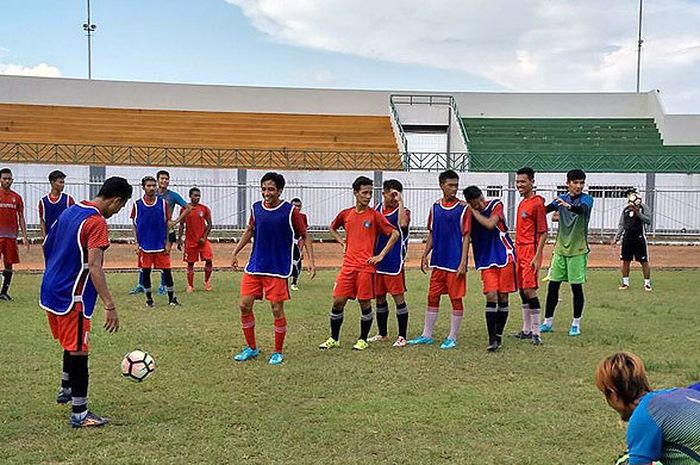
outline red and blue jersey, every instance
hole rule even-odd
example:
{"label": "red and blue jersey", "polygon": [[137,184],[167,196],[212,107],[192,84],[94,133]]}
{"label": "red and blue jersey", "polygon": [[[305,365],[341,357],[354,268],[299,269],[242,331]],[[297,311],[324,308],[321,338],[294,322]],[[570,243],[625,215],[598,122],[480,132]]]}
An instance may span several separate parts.
{"label": "red and blue jersey", "polygon": [[71,206],[76,202],[74,200],[69,194],[61,193],[58,198],[54,199],[49,193],[41,198],[38,206],[39,216],[46,226],[46,232],[48,233],[62,212]]}
{"label": "red and blue jersey", "polygon": [[[292,216],[296,210],[298,216],[298,210],[289,202],[283,201],[274,208],[268,207],[261,201],[256,201],[251,208],[251,222],[254,226],[253,241],[253,250],[245,271],[247,274],[287,278],[292,274],[292,262],[295,233]],[[305,231],[298,231],[299,236],[305,235]]]}
{"label": "red and blue jersey", "polygon": [[[403,269],[409,240],[408,228],[401,228],[399,222],[399,211],[398,207],[390,211],[385,211],[381,203],[375,209],[386,218],[393,227],[399,231],[399,240],[395,243],[381,262],[376,267],[376,272],[381,274],[394,275],[400,274]],[[389,240],[390,236],[379,234],[376,240],[374,253],[377,255],[384,249]],[[410,211],[405,208],[406,216],[410,215]]]}
{"label": "red and blue jersey", "polygon": [[167,224],[170,219],[170,215],[168,207],[165,200],[160,197],[156,197],[155,203],[151,204],[146,203],[145,198],[138,199],[134,204],[132,211],[131,217],[135,224],[139,248],[144,252],[149,253],[161,252],[165,250],[167,237]]}
{"label": "red and blue jersey", "polygon": [[432,236],[432,252],[430,262],[430,267],[452,272],[456,272],[461,261],[463,246],[463,237],[465,233],[464,225],[467,209],[466,205],[455,199],[452,203],[446,204],[441,200],[434,203],[431,209],[428,222],[428,228]]}
{"label": "red and blue jersey", "polygon": [[485,209],[480,212],[483,216],[490,218],[496,216],[500,219],[493,230],[487,229],[472,217],[471,210],[469,213],[468,231],[471,237],[472,246],[476,270],[482,270],[494,267],[505,267],[514,257],[514,245],[508,233],[508,229],[503,210],[503,203],[498,199],[493,199],[488,201]]}

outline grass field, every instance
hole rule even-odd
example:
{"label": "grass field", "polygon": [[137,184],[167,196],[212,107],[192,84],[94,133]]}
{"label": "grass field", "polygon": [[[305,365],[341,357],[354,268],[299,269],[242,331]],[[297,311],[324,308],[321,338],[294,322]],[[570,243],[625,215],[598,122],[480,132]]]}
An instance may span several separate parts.
{"label": "grass field", "polygon": [[[95,315],[92,338],[90,406],[97,413],[113,417],[113,424],[101,430],[72,430],[67,423],[69,408],[54,403],[60,373],[61,349],[51,338],[44,314],[37,306],[39,275],[16,275],[11,292],[16,301],[0,305],[0,338],[3,342],[0,411],[0,464],[221,464],[225,463],[276,464],[452,464],[610,464],[624,446],[624,426],[592,384],[597,360],[622,347],[638,353],[645,359],[654,388],[683,385],[700,379],[697,290],[699,271],[655,272],[653,294],[643,293],[639,275],[633,275],[633,291],[618,293],[616,272],[592,271],[586,290],[587,302],[580,339],[565,335],[571,316],[570,293],[564,288],[553,335],[545,335],[545,347],[535,347],[509,338],[499,354],[486,353],[485,326],[477,273],[470,272],[467,308],[458,348],[446,353],[436,346],[395,349],[388,344],[374,345],[363,354],[349,350],[360,328],[356,303],[347,307],[341,349],[323,353],[316,346],[327,337],[329,304],[334,272],[324,271],[312,283],[306,279],[288,306],[289,331],[284,366],[269,367],[265,357],[241,365],[229,359],[243,344],[236,303],[240,274],[215,273],[215,293],[181,294],[182,309],[169,309],[160,297],[154,310],[145,310],[140,297],[125,296],[136,275],[111,274],[107,277],[117,299],[122,329],[112,336],[101,330],[102,310]],[[158,371],[142,385],[122,379],[118,366],[124,352],[140,347],[154,354]],[[411,336],[422,328],[427,278],[414,270],[408,273]],[[258,338],[266,357],[272,344],[272,322],[268,306],[257,305]],[[514,298],[507,332],[520,329],[519,299]],[[441,339],[447,332],[449,316],[445,301],[435,334]],[[183,289],[184,274],[176,274],[176,283]],[[389,334],[395,334],[393,307]]]}

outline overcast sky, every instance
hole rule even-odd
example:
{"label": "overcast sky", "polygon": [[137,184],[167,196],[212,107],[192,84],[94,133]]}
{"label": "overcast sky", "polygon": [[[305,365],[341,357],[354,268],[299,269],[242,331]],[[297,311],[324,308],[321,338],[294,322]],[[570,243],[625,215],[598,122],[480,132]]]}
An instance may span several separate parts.
{"label": "overcast sky", "polygon": [[[633,91],[635,86],[637,16],[637,0],[536,1],[514,0],[272,0],[92,0],[93,21],[98,26],[94,39],[94,78],[107,79],[259,85],[422,90]],[[82,77],[86,75],[86,42],[81,26],[85,19],[85,0],[3,0],[3,13],[0,17],[0,74]],[[659,89],[668,112],[700,114],[700,0],[645,0],[644,47],[642,62],[642,90]]]}

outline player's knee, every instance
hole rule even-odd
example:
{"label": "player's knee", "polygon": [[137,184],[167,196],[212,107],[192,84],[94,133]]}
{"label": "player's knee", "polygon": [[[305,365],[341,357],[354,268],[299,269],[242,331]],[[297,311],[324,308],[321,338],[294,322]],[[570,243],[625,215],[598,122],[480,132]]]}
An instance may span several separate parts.
{"label": "player's knee", "polygon": [[462,299],[451,299],[451,301],[452,311],[453,315],[462,315],[464,310],[463,301]]}
{"label": "player's knee", "polygon": [[250,302],[246,300],[241,300],[239,304],[239,307],[242,315],[247,315],[252,314],[253,309],[252,302]]}
{"label": "player's knee", "polygon": [[285,316],[283,304],[282,302],[275,302],[271,304],[271,308],[273,316],[275,319],[282,318]]}
{"label": "player's knee", "polygon": [[394,302],[397,306],[399,305],[403,305],[406,303],[404,293],[396,295],[393,296]]}
{"label": "player's knee", "polygon": [[496,292],[489,292],[485,293],[486,302],[498,302],[498,293]]}
{"label": "player's knee", "polygon": [[428,304],[428,307],[431,308],[438,309],[440,305],[440,296],[429,295],[427,300]]}
{"label": "player's knee", "polygon": [[382,294],[384,295],[377,295],[376,298],[376,305],[379,306],[383,306],[387,304],[387,301],[386,294]]}

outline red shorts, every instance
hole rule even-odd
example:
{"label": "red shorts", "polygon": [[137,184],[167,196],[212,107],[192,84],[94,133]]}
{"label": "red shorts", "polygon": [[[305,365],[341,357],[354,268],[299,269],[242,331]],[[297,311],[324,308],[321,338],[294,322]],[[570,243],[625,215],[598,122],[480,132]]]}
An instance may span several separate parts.
{"label": "red shorts", "polygon": [[185,243],[185,250],[183,256],[183,261],[188,263],[192,263],[200,261],[213,260],[213,255],[210,242],[208,240],[203,244],[191,244]]}
{"label": "red shorts", "polygon": [[89,348],[89,335],[91,324],[91,320],[83,316],[81,303],[77,303],[73,309],[68,313],[64,315],[57,315],[47,311],[47,315],[53,338],[58,340],[64,350],[72,352],[88,352]]}
{"label": "red shorts", "polygon": [[511,259],[506,266],[500,268],[495,266],[481,271],[481,278],[483,285],[483,293],[494,292],[507,293],[516,292],[515,266]]}
{"label": "red shorts", "polygon": [[151,268],[158,269],[171,269],[171,262],[169,253],[165,252],[166,251],[161,252],[149,253],[143,251],[139,251],[138,268],[151,269]]}
{"label": "red shorts", "polygon": [[20,262],[18,250],[17,239],[15,238],[0,238],[0,255],[2,256],[4,264],[15,264]]}
{"label": "red shorts", "polygon": [[399,295],[406,292],[404,269],[397,275],[387,275],[389,274],[376,273],[375,278],[375,293],[377,296],[389,294],[393,296]]}
{"label": "red shorts", "polygon": [[537,289],[539,285],[539,279],[537,274],[531,264],[532,260],[535,255],[535,244],[525,245],[520,247],[516,245],[516,276],[517,284],[519,289]]}
{"label": "red shorts", "polygon": [[374,286],[374,277],[375,273],[372,271],[366,271],[342,267],[337,275],[333,291],[333,297],[345,297],[351,299],[355,299],[364,301],[373,299],[375,297]]}
{"label": "red shorts", "polygon": [[466,275],[459,276],[457,273],[436,268],[432,268],[430,279],[428,296],[439,296],[447,293],[451,300],[464,298],[466,291]]}
{"label": "red shorts", "polygon": [[257,300],[265,299],[271,302],[281,302],[290,300],[288,282],[286,278],[274,277],[269,276],[253,275],[245,272],[241,281],[240,292],[240,297],[252,296]]}

